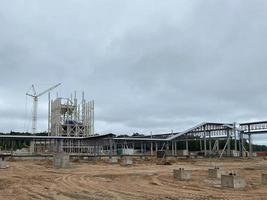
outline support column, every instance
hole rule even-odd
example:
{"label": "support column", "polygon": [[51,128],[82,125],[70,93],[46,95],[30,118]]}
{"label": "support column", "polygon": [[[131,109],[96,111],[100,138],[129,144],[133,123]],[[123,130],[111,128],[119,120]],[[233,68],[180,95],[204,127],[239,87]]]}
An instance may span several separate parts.
{"label": "support column", "polygon": [[227,142],[228,140],[227,149],[227,155],[230,156],[231,154],[231,144],[230,135],[230,131],[231,130],[227,129]]}
{"label": "support column", "polygon": [[252,142],[252,138],[251,134],[247,135],[249,136],[249,158],[252,158],[253,154],[253,147]]}
{"label": "support column", "polygon": [[204,156],[207,156],[207,152],[206,143],[206,127],[204,127]]}
{"label": "support column", "polygon": [[[153,141],[151,141],[150,146],[150,155],[153,156]],[[153,138],[152,134],[152,130],[150,133],[151,135],[151,140]]]}
{"label": "support column", "polygon": [[175,154],[177,157],[177,142],[175,140]]}
{"label": "support column", "polygon": [[212,150],[211,139],[211,134],[209,130],[209,154],[211,155]]}
{"label": "support column", "polygon": [[243,141],[243,132],[240,132],[240,156],[243,157],[243,148],[244,150],[243,144],[244,146]]}
{"label": "support column", "polygon": [[151,156],[153,156],[153,143],[152,140],[150,145],[152,146],[150,146],[151,148],[150,147]]}
{"label": "support column", "polygon": [[174,156],[174,142],[172,140],[172,156]]}
{"label": "support column", "polygon": [[117,154],[117,144],[118,143],[114,142],[114,152],[116,156]]}
{"label": "support column", "polygon": [[30,143],[30,152],[32,155],[35,151],[34,150],[34,145],[35,147],[34,142],[34,140],[31,140]]}
{"label": "support column", "polygon": [[236,123],[234,121],[234,131],[233,129],[234,133],[234,137],[235,143],[234,142],[235,146],[235,151],[237,151],[237,142],[236,129]]}
{"label": "support column", "polygon": [[112,139],[109,139],[109,149],[110,147],[109,156],[110,160],[111,159],[113,154],[113,152],[112,154],[113,148]]}
{"label": "support column", "polygon": [[13,147],[14,143],[13,145],[13,140],[11,140],[11,155],[13,155],[13,149],[14,151]]}
{"label": "support column", "polygon": [[144,147],[144,154],[146,154],[146,149],[147,147],[145,142]]}

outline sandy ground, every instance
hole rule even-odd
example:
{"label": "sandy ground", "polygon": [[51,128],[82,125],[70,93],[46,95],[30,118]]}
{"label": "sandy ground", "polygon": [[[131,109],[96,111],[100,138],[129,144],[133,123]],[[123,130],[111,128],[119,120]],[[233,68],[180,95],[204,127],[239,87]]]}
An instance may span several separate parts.
{"label": "sandy ground", "polygon": [[[248,160],[237,160],[227,159],[218,161],[209,159],[187,160],[176,159],[172,165],[158,165],[151,161],[135,161],[134,165],[129,167],[121,166],[118,164],[113,165],[100,161],[96,162],[88,161],[72,162],[70,169],[53,169],[51,160],[28,160],[12,161],[8,162],[9,168],[0,170],[0,199],[18,199],[22,200],[37,199],[121,199],[169,199],[167,200],[189,199],[267,199],[267,186],[261,185],[261,174],[267,166],[267,161],[262,159]],[[245,178],[248,184],[244,190],[237,190],[221,188],[219,179],[215,179],[209,178],[207,170],[215,165],[220,166],[225,169],[236,170]],[[193,170],[192,181],[178,181],[174,179],[172,171],[180,167]]]}

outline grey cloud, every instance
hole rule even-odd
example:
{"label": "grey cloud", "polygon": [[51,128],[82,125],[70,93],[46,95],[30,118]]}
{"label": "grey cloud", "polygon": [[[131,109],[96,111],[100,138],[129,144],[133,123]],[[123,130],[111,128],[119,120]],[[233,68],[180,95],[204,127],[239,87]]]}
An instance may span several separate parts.
{"label": "grey cloud", "polygon": [[[178,131],[203,121],[242,121],[266,119],[265,111],[267,107],[265,90],[267,83],[265,76],[267,72],[266,61],[267,4],[264,0],[250,1],[195,1],[170,1],[166,2],[148,1],[144,2],[106,1],[95,2],[91,1],[45,1],[29,1],[13,3],[0,1],[0,22],[1,26],[0,39],[0,87],[2,94],[0,100],[0,111],[4,113],[6,120],[11,121],[12,116],[17,116],[17,120],[23,120],[24,94],[32,83],[41,83],[52,84],[63,81],[63,86],[57,90],[61,94],[67,96],[76,89],[80,94],[83,89],[88,99],[95,99],[96,105],[95,110],[96,132],[123,132],[142,131],[147,133],[151,131],[160,132],[174,130]],[[46,129],[46,98],[44,96],[39,108],[41,130]],[[3,109],[3,104],[9,103],[17,105],[19,109]],[[3,130],[10,130],[13,123],[3,125]]]}

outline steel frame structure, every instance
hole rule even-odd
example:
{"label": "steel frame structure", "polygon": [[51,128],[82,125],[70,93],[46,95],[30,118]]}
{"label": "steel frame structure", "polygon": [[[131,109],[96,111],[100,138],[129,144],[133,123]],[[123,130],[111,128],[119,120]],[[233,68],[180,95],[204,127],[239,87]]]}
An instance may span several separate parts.
{"label": "steel frame structure", "polygon": [[84,94],[83,92],[81,104],[77,104],[76,91],[74,94],[74,99],[70,98],[57,98],[49,103],[51,111],[51,115],[50,115],[48,120],[51,121],[51,126],[50,130],[49,135],[73,137],[85,137],[94,135],[94,101],[90,101],[86,102],[84,98]]}
{"label": "steel frame structure", "polygon": [[[138,155],[143,155],[150,156],[154,155],[154,151],[163,150],[170,152],[169,155],[173,156],[177,156],[178,143],[183,143],[186,150],[190,151],[190,142],[199,142],[199,151],[204,156],[216,155],[220,157],[225,156],[233,156],[233,151],[238,152],[240,156],[244,156],[245,149],[244,144],[245,136],[248,135],[249,147],[249,156],[251,157],[253,153],[252,142],[252,134],[263,134],[267,133],[267,121],[263,121],[261,122],[255,122],[243,123],[238,126],[234,123],[213,123],[205,122],[186,130],[182,132],[162,134],[160,135],[153,135],[140,137],[115,137],[115,135],[111,134],[99,136],[90,136],[86,137],[82,136],[75,136],[71,135],[67,136],[24,136],[4,135],[0,135],[0,139],[13,141],[16,140],[29,140],[35,143],[49,144],[49,152],[64,151],[72,155],[83,156],[117,156],[117,150],[120,148],[124,149],[131,148],[135,149]],[[234,141],[234,148],[231,149],[230,141]],[[220,144],[224,144],[224,148],[220,150]]]}
{"label": "steel frame structure", "polygon": [[[253,150],[252,137],[253,135],[262,134],[267,134],[267,121],[255,121],[257,122],[252,122],[242,123],[239,125],[240,133],[240,137],[243,138],[245,134],[246,135],[248,136],[249,146],[249,156],[252,157],[253,155]],[[241,146],[243,146],[243,144],[242,142]],[[243,143],[243,139],[242,141]],[[243,151],[243,148],[242,149]]]}
{"label": "steel frame structure", "polygon": [[[177,155],[177,142],[185,142],[186,150],[189,150],[189,141],[200,141],[200,151],[204,153],[204,156],[211,155],[215,150],[219,153],[219,148],[215,148],[216,143],[218,147],[218,143],[223,140],[225,141],[225,147],[220,155],[221,157],[227,147],[226,155],[231,157],[231,150],[230,141],[233,140],[235,141],[235,151],[237,151],[237,140],[238,138],[237,133],[237,129],[234,124],[224,123],[216,123],[204,122],[182,132],[163,134],[168,137],[162,137],[163,135],[154,136],[150,137],[149,136],[143,137],[132,137],[118,138],[114,138],[114,140],[119,146],[124,147],[129,145],[134,146],[134,144],[141,144],[141,151],[143,154],[143,149],[147,149],[146,145],[149,145],[151,150],[150,154],[152,155],[153,150],[157,151],[157,150],[165,148],[166,150],[171,149],[171,155],[173,156]],[[212,145],[212,141],[215,141],[213,146]]]}

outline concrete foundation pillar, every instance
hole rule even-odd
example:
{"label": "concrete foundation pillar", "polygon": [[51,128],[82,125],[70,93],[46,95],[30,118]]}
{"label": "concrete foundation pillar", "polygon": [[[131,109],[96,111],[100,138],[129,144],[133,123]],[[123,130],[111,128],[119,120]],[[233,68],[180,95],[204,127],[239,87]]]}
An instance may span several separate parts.
{"label": "concrete foundation pillar", "polygon": [[116,157],[111,157],[109,160],[110,163],[113,164],[114,164],[118,163],[118,158]]}
{"label": "concrete foundation pillar", "polygon": [[59,153],[55,153],[53,157],[53,164],[54,168],[58,168],[56,169],[63,168],[68,168],[69,166],[69,154],[67,154],[63,152]]}
{"label": "concrete foundation pillar", "polygon": [[34,152],[35,146],[35,142],[34,141],[30,141],[30,153],[33,154]]}
{"label": "concrete foundation pillar", "polygon": [[178,150],[177,153],[178,156],[189,156],[189,151],[187,150]]}
{"label": "concrete foundation pillar", "polygon": [[262,176],[262,184],[267,185],[267,173],[263,173]]}
{"label": "concrete foundation pillar", "polygon": [[192,171],[190,170],[185,170],[183,168],[177,169],[179,170],[175,169],[173,170],[173,174],[174,178],[181,181],[190,180],[192,176]]}
{"label": "concrete foundation pillar", "polygon": [[221,175],[221,186],[224,187],[232,188],[237,189],[241,189],[246,187],[246,181],[241,177],[234,174],[229,174],[227,175]]}
{"label": "concrete foundation pillar", "polygon": [[221,178],[221,175],[223,175],[227,173],[223,170],[217,167],[216,167],[212,169],[207,170],[209,171],[208,172],[210,178]]}
{"label": "concrete foundation pillar", "polygon": [[127,166],[134,164],[133,163],[133,161],[131,157],[123,157],[122,161],[122,165]]}
{"label": "concrete foundation pillar", "polygon": [[1,159],[0,162],[0,169],[5,169],[9,167],[10,166],[6,163],[7,162]]}

